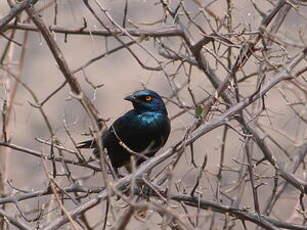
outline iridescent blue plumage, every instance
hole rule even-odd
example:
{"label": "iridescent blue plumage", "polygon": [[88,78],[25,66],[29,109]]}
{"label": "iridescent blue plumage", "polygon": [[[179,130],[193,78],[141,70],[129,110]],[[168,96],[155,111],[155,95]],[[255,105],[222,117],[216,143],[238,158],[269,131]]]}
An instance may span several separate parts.
{"label": "iridescent blue plumage", "polygon": [[[107,131],[102,136],[102,141],[103,145],[107,150],[112,166],[116,169],[130,162],[130,156],[135,152],[138,154],[143,154],[147,157],[152,157],[167,141],[170,131],[170,123],[165,105],[161,97],[156,92],[149,90],[140,90],[125,98],[125,100],[131,101],[134,108],[117,119]],[[96,148],[95,143],[91,140],[80,143],[79,148]],[[137,165],[144,161],[144,158],[136,156],[137,161]],[[96,155],[98,152],[98,148],[93,151]],[[121,141],[124,145],[120,143]]]}

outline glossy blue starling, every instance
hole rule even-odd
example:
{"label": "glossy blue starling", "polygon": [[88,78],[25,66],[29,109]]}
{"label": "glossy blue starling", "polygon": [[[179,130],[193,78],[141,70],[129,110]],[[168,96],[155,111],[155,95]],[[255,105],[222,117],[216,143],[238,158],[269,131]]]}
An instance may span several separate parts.
{"label": "glossy blue starling", "polygon": [[[134,108],[123,115],[116,120],[107,131],[102,134],[102,141],[103,147],[106,149],[113,167],[116,171],[119,167],[126,166],[129,170],[131,155],[135,155],[136,163],[137,166],[143,162],[146,159],[153,156],[167,141],[171,129],[170,122],[165,105],[159,94],[151,90],[140,90],[124,98],[126,100],[132,102]],[[94,153],[97,156],[99,152],[94,140],[89,140],[80,143],[77,147],[80,148],[95,148]]]}

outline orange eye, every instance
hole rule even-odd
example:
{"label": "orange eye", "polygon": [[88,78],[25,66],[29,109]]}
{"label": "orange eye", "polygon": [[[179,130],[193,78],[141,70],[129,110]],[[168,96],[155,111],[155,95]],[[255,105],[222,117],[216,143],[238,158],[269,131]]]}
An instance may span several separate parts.
{"label": "orange eye", "polygon": [[152,96],[146,96],[145,99],[146,102],[148,102],[152,101]]}

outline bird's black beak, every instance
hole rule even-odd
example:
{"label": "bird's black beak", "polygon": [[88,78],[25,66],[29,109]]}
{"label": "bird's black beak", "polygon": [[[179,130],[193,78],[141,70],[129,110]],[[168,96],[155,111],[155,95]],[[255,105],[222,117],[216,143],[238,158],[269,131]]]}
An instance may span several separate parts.
{"label": "bird's black beak", "polygon": [[134,102],[136,98],[132,95],[130,95],[126,97],[123,99],[130,101],[130,102]]}

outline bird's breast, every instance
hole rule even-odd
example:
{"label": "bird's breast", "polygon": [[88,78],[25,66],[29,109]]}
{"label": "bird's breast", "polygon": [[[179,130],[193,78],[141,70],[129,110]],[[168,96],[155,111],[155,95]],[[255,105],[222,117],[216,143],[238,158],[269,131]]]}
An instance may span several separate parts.
{"label": "bird's breast", "polygon": [[143,113],[139,115],[138,116],[139,121],[140,119],[140,123],[139,123],[141,126],[150,127],[154,128],[163,124],[165,119],[165,116],[163,114],[155,112],[145,112],[147,113]]}

